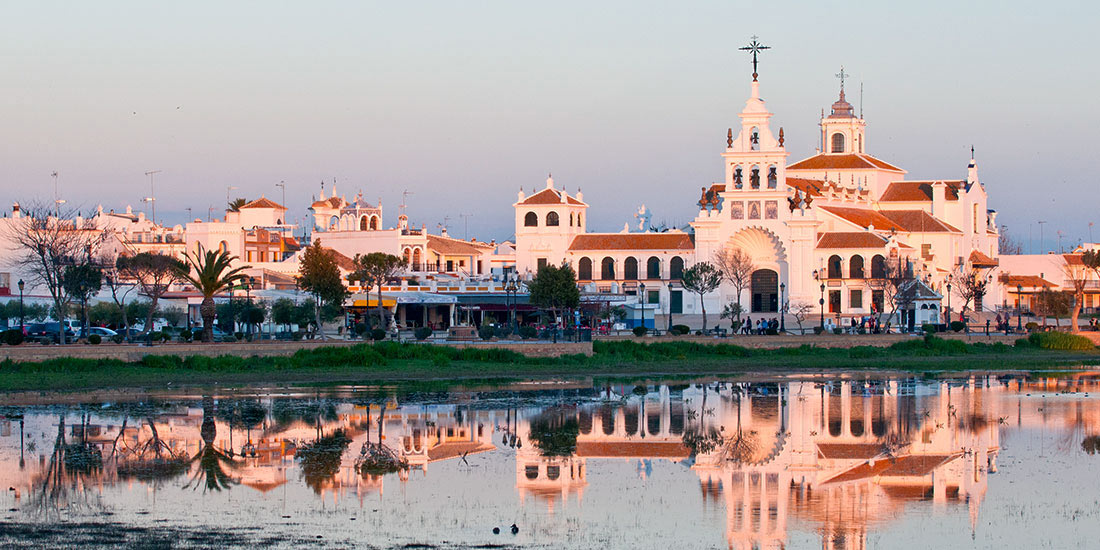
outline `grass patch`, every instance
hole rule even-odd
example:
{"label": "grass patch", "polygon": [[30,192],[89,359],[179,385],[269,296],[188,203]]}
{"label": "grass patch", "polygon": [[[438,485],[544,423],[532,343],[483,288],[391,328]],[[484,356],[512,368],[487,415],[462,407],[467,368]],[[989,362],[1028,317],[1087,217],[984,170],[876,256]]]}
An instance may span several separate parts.
{"label": "grass patch", "polygon": [[264,383],[283,384],[454,379],[541,376],[545,377],[684,374],[732,374],[750,371],[791,371],[855,369],[881,369],[926,372],[1042,368],[1100,363],[1100,355],[1095,348],[1052,347],[1065,344],[1051,340],[1023,341],[1014,346],[946,340],[930,335],[881,347],[823,348],[810,345],[770,349],[755,349],[727,343],[668,342],[642,343],[626,340],[593,342],[593,356],[528,357],[510,349],[483,347],[455,347],[413,343],[382,342],[303,349],[291,355],[261,357],[148,355],[135,362],[104,359],[59,358],[40,362],[0,362],[0,391],[89,389],[163,386],[167,383],[195,385]]}

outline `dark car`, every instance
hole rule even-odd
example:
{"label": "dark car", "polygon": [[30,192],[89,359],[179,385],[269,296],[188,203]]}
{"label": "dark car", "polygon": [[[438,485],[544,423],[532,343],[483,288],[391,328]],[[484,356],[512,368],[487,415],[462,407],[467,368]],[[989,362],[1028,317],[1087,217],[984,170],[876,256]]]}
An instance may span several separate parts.
{"label": "dark car", "polygon": [[[60,323],[54,322],[49,322],[45,323],[34,323],[26,326],[26,339],[34,341],[56,343],[60,343],[60,334],[61,327]],[[70,329],[65,328],[66,342],[73,342],[76,338],[76,334]]]}

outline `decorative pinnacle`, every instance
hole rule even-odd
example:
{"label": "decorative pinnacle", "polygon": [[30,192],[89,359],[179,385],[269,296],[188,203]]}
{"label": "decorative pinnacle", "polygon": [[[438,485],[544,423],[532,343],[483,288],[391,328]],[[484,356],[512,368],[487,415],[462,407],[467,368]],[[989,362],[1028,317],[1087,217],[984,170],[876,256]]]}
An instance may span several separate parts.
{"label": "decorative pinnacle", "polygon": [[760,43],[757,36],[753,35],[751,38],[751,42],[746,46],[738,48],[739,50],[752,53],[753,73],[753,82],[757,81],[758,73],[758,53],[764,50],[771,48]]}
{"label": "decorative pinnacle", "polygon": [[728,128],[727,135],[727,147],[732,147],[733,137],[732,132],[732,128]]}

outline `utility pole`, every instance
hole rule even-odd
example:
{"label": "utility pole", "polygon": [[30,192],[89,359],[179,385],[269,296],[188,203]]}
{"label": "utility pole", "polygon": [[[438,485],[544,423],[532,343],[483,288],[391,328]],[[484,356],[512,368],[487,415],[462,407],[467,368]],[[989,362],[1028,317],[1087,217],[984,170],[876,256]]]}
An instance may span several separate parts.
{"label": "utility pole", "polygon": [[286,207],[285,194],[285,180],[281,180],[279,183],[275,184],[275,186],[281,188],[282,192],[282,206]]}
{"label": "utility pole", "polygon": [[468,233],[468,218],[473,215],[467,213],[465,214],[459,214],[460,217],[464,219],[464,240],[469,240]]}
{"label": "utility pole", "polygon": [[1047,223],[1046,221],[1038,221],[1040,232],[1040,254],[1044,253],[1044,244],[1043,229],[1043,225]]}
{"label": "utility pole", "polygon": [[151,206],[151,220],[155,226],[156,222],[155,207],[155,194],[153,184],[153,175],[162,171],[160,170],[153,170],[151,171],[146,171],[145,175],[149,177],[150,189],[150,196],[143,200],[143,202],[148,202]]}

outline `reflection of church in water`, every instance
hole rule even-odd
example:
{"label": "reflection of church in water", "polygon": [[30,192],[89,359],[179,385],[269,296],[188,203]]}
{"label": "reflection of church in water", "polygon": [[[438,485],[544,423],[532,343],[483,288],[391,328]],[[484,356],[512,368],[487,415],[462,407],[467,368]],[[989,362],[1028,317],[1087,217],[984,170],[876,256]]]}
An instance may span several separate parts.
{"label": "reflection of church in water", "polygon": [[985,492],[988,473],[995,472],[999,441],[999,400],[987,394],[992,380],[978,378],[930,386],[896,381],[876,382],[725,384],[685,388],[665,388],[599,405],[583,406],[576,412],[580,433],[573,456],[544,458],[532,444],[517,450],[517,489],[554,500],[574,492],[581,498],[587,467],[598,468],[598,459],[625,459],[687,461],[699,478],[703,499],[725,506],[730,548],[765,549],[786,547],[788,523],[794,516],[816,526],[825,549],[864,549],[869,526],[893,517],[909,502],[925,500],[936,506],[967,506],[973,525]]}

